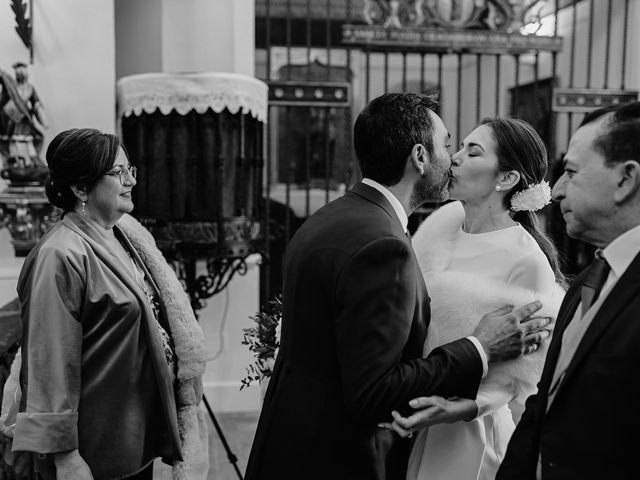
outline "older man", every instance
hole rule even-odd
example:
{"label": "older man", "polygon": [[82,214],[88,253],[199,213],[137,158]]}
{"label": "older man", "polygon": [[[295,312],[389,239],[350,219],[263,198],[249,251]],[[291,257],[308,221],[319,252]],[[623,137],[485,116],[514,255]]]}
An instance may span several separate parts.
{"label": "older man", "polygon": [[560,203],[568,234],[599,247],[593,264],[577,277],[567,293],[559,314],[537,394],[528,400],[526,410],[512,438],[504,461],[497,475],[496,480],[574,480],[639,478],[638,454],[640,447],[640,281],[640,102],[599,110],[587,115],[571,139],[564,161],[564,173],[553,189],[554,199]]}

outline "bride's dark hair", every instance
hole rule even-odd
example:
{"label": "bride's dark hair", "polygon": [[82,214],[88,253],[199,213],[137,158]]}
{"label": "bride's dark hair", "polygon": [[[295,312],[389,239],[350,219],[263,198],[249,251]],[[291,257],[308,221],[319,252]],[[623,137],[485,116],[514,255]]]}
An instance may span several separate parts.
{"label": "bride's dark hair", "polygon": [[[503,172],[514,170],[520,173],[520,182],[503,198],[507,209],[511,209],[511,200],[514,194],[524,190],[530,185],[538,184],[544,180],[547,173],[548,165],[547,150],[541,138],[532,126],[523,120],[512,118],[485,118],[480,124],[490,128],[496,144],[496,154],[498,158],[498,170]],[[541,230],[536,213],[529,211],[511,211],[512,218],[523,226],[536,241],[547,258],[557,281],[561,286],[566,286],[566,279],[561,267],[561,262],[558,252],[552,240]]]}

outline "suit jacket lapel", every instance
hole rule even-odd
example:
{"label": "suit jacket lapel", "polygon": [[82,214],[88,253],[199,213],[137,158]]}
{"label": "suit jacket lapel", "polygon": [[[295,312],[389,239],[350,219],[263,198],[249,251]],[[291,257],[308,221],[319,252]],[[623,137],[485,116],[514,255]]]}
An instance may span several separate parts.
{"label": "suit jacket lapel", "polygon": [[580,294],[581,276],[578,276],[567,293],[559,310],[559,315],[556,321],[556,325],[554,329],[553,336],[546,358],[540,383],[540,390],[539,394],[546,400],[540,404],[541,412],[546,412],[547,408],[548,392],[552,381],[562,345],[562,337],[565,330],[573,317],[581,298]]}
{"label": "suit jacket lapel", "polygon": [[560,313],[557,319],[553,334],[555,341],[551,346],[547,355],[546,364],[553,364],[554,369],[561,349],[562,337],[564,332],[571,321],[579,304],[581,299],[580,288],[576,287],[569,290],[567,293],[559,311]]}
{"label": "suit jacket lapel", "polygon": [[[393,224],[397,227],[394,233],[399,237],[404,239],[410,245],[416,265],[418,265],[417,259],[411,243],[411,239],[408,234],[404,230],[399,218],[393,207],[384,195],[373,187],[362,183],[358,183],[349,192],[365,199],[377,205],[385,211],[387,215],[393,219]],[[424,284],[424,280],[420,274],[422,284]]]}
{"label": "suit jacket lapel", "polygon": [[[119,225],[115,224],[113,228],[117,237],[129,252],[131,254],[139,268],[143,271],[145,278],[153,290],[153,294],[158,298],[163,315],[164,313],[164,307],[160,290],[149,270],[145,262],[127,236],[122,230]],[[166,329],[166,325],[162,326]],[[138,286],[140,285],[136,282]]]}
{"label": "suit jacket lapel", "polygon": [[[410,238],[403,229],[401,222],[393,207],[384,195],[376,189],[368,185],[362,183],[358,183],[350,190],[349,194],[354,194],[380,207],[392,220],[392,225],[396,226],[394,234],[398,237],[404,240],[409,246],[416,272],[417,296],[419,300],[426,298],[430,300],[424,278],[420,272],[418,261]],[[430,314],[427,320],[422,320],[420,328],[424,328],[418,333],[420,347],[419,350],[421,351],[426,333],[426,328],[429,324]]]}
{"label": "suit jacket lapel", "polygon": [[401,225],[400,220],[391,204],[383,194],[374,188],[368,185],[361,183],[357,183],[350,191],[350,193],[357,195],[381,207],[390,217],[394,219],[398,227],[398,233],[404,236],[404,232]]}
{"label": "suit jacket lapel", "polygon": [[549,351],[547,357],[547,361],[551,360],[556,361],[559,354],[562,335],[573,318],[581,299],[581,287],[584,276],[584,272],[577,276],[571,287],[567,292],[560,308],[553,334],[555,339],[557,339],[553,347]]}
{"label": "suit jacket lapel", "polygon": [[[407,242],[411,248],[412,255],[416,266],[419,271],[418,262],[409,235],[405,232],[398,216],[393,207],[384,195],[374,188],[362,183],[358,183],[349,192],[365,199],[377,205],[385,211],[387,215],[393,219],[393,224],[398,228],[395,228],[395,235]],[[424,287],[424,279],[422,275],[418,275],[420,284]]]}
{"label": "suit jacket lapel", "polygon": [[594,346],[607,329],[618,318],[618,313],[628,305],[632,298],[638,295],[640,288],[640,253],[635,258],[626,271],[613,287],[599,309],[595,314],[591,323],[585,333],[568,367],[564,378],[558,389],[557,396],[588,353]]}
{"label": "suit jacket lapel", "polygon": [[68,212],[62,220],[68,226],[81,236],[87,241],[98,258],[100,258],[106,266],[114,272],[124,285],[132,291],[144,309],[148,309],[147,314],[152,314],[145,295],[140,285],[137,283],[132,274],[118,258],[111,254],[105,246],[102,236],[85,220],[79,215],[74,212]]}

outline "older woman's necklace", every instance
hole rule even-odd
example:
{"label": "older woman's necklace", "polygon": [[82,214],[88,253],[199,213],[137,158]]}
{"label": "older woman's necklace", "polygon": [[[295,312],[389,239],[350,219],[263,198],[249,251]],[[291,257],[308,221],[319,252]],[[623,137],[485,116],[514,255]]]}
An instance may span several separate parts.
{"label": "older woman's necklace", "polygon": [[159,302],[157,298],[149,288],[148,288],[144,272],[139,268],[130,252],[125,248],[124,250],[129,258],[132,268],[133,275],[136,282],[140,286],[148,301],[151,307],[156,325],[161,337],[166,360],[169,365],[172,365],[174,361],[174,349],[172,340],[165,329],[159,322],[160,308]]}
{"label": "older woman's necklace", "polygon": [[125,252],[128,258],[131,265],[131,269],[133,274],[133,277],[143,290],[145,294],[148,298],[153,298],[152,294],[148,288],[145,279],[144,272],[137,266],[135,261],[133,257],[129,251],[125,249]]}

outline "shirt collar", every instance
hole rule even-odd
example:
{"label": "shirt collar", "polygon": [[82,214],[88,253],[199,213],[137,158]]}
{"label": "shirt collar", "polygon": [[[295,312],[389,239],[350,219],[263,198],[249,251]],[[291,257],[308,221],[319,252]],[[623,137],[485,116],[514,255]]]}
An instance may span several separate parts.
{"label": "shirt collar", "polygon": [[613,271],[618,278],[622,276],[635,257],[640,253],[640,224],[619,236],[610,243],[607,247],[603,249],[602,253]]}
{"label": "shirt collar", "polygon": [[399,220],[404,231],[407,232],[408,221],[408,217],[402,205],[398,199],[384,186],[377,182],[373,180],[368,178],[363,178],[362,183],[367,185],[377,190],[384,195],[389,202],[393,208]]}

